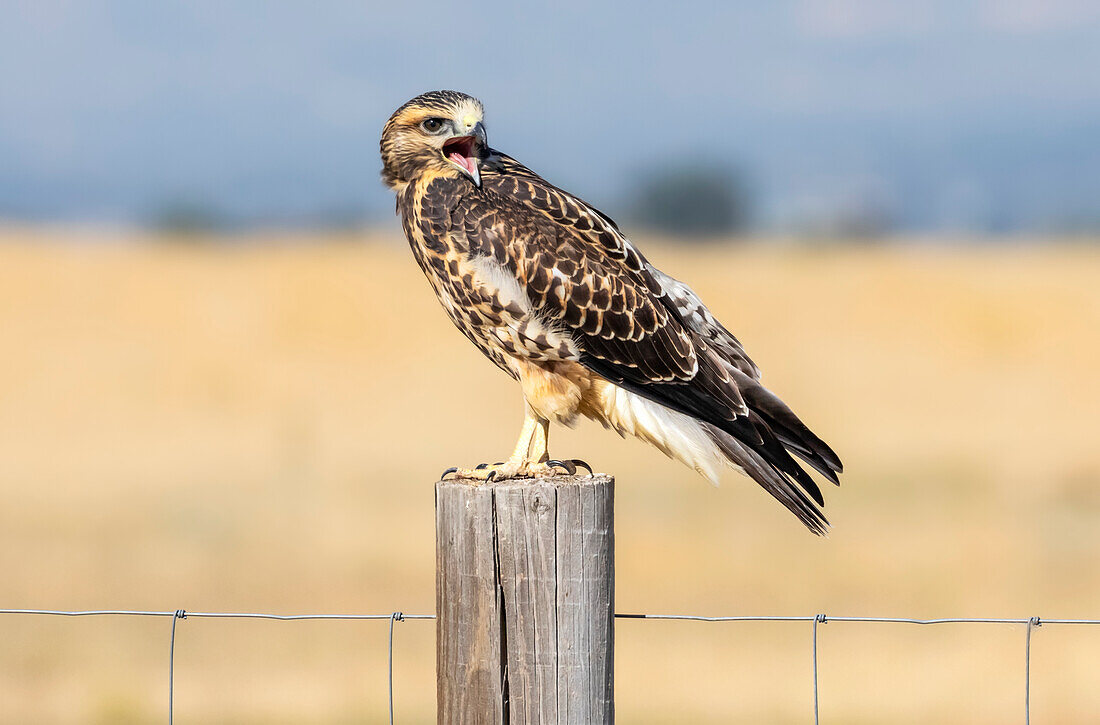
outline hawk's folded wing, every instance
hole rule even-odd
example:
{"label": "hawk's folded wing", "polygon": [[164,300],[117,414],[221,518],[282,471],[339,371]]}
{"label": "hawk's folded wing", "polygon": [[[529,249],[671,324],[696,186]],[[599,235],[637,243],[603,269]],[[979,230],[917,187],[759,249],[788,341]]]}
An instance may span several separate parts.
{"label": "hawk's folded wing", "polygon": [[[799,516],[821,516],[806,498],[807,494],[820,505],[823,499],[815,482],[788,454],[788,448],[835,483],[841,462],[780,400],[758,383],[759,372],[735,337],[722,326],[690,288],[651,266],[606,216],[569,194],[553,186],[508,157],[498,156],[484,168],[483,184],[493,201],[474,201],[453,212],[452,224],[463,228],[471,253],[492,257],[521,283],[537,316],[571,335],[583,365],[615,384],[706,423],[737,441],[727,447],[749,451],[736,462]],[[774,470],[753,473],[763,463]],[[796,481],[806,493],[789,484]]]}

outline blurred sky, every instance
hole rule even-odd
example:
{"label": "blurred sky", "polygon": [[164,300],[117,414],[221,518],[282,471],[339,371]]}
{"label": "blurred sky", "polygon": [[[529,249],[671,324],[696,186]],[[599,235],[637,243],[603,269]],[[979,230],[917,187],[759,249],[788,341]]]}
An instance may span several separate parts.
{"label": "blurred sky", "polygon": [[833,0],[528,5],[510,2],[236,2],[193,0],[189,2],[6,0],[0,20],[0,217],[139,223],[178,203],[198,205],[242,222],[299,224],[347,214],[385,220],[393,201],[378,181],[377,138],[392,109],[425,89],[454,88],[479,96],[486,104],[490,143],[617,217],[626,208],[634,179],[670,163],[699,160],[735,166],[752,187],[759,228],[788,229],[823,224],[850,211],[882,213],[901,230],[1055,230],[1100,224],[1100,4],[1094,0],[1009,0],[908,2]]}

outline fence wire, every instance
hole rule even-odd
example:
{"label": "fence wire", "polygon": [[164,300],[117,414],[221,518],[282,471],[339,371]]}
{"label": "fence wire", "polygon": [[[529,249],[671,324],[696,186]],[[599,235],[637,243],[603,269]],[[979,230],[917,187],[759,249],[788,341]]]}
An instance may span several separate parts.
{"label": "fence wire", "polygon": [[[924,619],[889,617],[828,616],[823,613],[805,616],[738,615],[727,616],[616,613],[615,619],[693,621],[714,623],[731,622],[802,622],[811,624],[812,643],[813,699],[814,724],[819,725],[818,626],[833,622],[905,624],[917,625],[976,624],[1020,625],[1025,627],[1024,668],[1024,709],[1025,725],[1030,725],[1031,648],[1034,630],[1041,626],[1056,625],[1100,625],[1100,619],[1047,619],[1036,616],[1028,618],[950,618]],[[38,615],[72,617],[111,616],[148,617],[171,617],[168,671],[168,724],[172,725],[174,714],[174,658],[178,621],[185,619],[260,619],[282,621],[323,620],[384,620],[389,622],[388,643],[388,688],[390,725],[394,724],[393,664],[394,623],[409,620],[435,620],[435,614],[407,614],[397,611],[387,614],[294,614],[288,615],[248,612],[193,612],[182,609],[170,611],[122,610],[93,610],[75,611],[32,609],[0,609],[0,615]]]}

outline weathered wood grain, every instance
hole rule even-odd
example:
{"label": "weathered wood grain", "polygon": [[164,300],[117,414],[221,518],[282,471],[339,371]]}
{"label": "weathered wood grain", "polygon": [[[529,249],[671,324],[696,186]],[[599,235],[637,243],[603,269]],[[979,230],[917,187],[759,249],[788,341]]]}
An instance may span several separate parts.
{"label": "weathered wood grain", "polygon": [[[440,483],[436,490],[437,590],[437,699],[440,715],[439,722],[494,725],[503,722],[502,662],[500,658],[500,640],[501,628],[499,590],[493,586],[497,569],[494,550],[493,490],[471,488],[459,497],[453,488]],[[444,720],[443,712],[451,713]]]}
{"label": "weathered wood grain", "polygon": [[441,481],[436,486],[437,532],[437,628],[438,722],[443,723],[603,724],[613,722],[613,612],[614,592],[613,477],[565,476],[538,480],[511,480],[481,484],[464,481]]}

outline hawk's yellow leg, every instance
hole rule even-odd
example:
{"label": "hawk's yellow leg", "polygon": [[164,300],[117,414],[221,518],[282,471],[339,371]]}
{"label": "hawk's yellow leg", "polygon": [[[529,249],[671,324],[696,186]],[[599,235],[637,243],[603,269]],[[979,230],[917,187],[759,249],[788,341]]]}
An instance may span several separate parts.
{"label": "hawk's yellow leg", "polygon": [[574,474],[578,464],[588,469],[588,465],[578,461],[550,461],[548,451],[548,441],[549,421],[537,416],[529,405],[525,403],[525,417],[518,441],[510,457],[504,462],[490,465],[484,464],[472,469],[453,468],[444,472],[443,477],[453,474],[457,478],[480,480],[551,476],[563,473]]}

